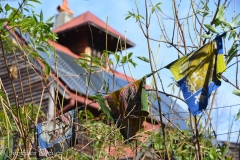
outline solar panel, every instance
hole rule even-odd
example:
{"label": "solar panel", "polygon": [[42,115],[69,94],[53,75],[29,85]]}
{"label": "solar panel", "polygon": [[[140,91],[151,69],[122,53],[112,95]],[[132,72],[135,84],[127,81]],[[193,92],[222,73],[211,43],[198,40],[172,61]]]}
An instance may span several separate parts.
{"label": "solar panel", "polygon": [[[54,55],[52,54],[51,53],[49,58],[48,55],[45,53],[40,51],[38,52],[42,58],[46,60],[46,61],[54,72],[56,73],[55,61],[57,63],[58,75],[71,90],[76,90],[80,93],[86,94],[86,82],[82,78],[77,76],[72,76],[68,74],[78,75],[77,74],[61,57],[57,55],[57,60],[54,59]],[[89,94],[91,95],[95,93],[95,91],[90,88],[89,89]]]}

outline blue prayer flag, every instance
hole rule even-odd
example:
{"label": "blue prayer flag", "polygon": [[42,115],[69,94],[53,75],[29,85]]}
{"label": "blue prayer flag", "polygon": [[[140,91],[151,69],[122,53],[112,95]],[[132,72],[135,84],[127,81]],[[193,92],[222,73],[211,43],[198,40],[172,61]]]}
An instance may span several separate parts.
{"label": "blue prayer flag", "polygon": [[188,106],[191,113],[195,116],[200,113],[205,109],[206,109],[208,104],[209,98],[212,92],[218,88],[221,84],[220,78],[221,78],[220,74],[226,70],[226,66],[224,61],[223,48],[222,36],[218,36],[214,41],[207,44],[202,47],[196,51],[191,53],[186,56],[184,56],[177,60],[166,66],[166,68],[170,69],[182,92],[185,100]]}
{"label": "blue prayer flag", "polygon": [[36,129],[35,134],[36,134],[37,156],[39,158],[43,158],[47,157],[52,156],[58,153],[61,153],[68,148],[72,147],[73,143],[74,131],[74,125],[73,125],[75,114],[75,112],[76,111],[72,110],[58,117],[56,117],[55,121],[53,120],[43,122],[36,125]]}

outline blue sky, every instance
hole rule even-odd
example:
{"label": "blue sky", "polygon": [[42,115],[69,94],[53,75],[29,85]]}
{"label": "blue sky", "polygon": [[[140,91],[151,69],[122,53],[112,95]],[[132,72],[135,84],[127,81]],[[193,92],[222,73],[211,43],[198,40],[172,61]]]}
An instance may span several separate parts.
{"label": "blue sky", "polygon": [[[135,20],[131,18],[125,21],[125,17],[128,12],[133,10],[136,12],[134,0],[110,0],[68,0],[70,9],[74,11],[74,17],[75,17],[87,11],[90,11],[104,21],[108,18],[108,24],[124,35],[137,45],[133,48],[128,50],[127,52],[133,52],[135,56],[143,56],[148,57],[148,53],[147,42],[141,30]],[[235,115],[240,107],[239,105],[231,108],[219,109],[218,114],[214,111],[211,117],[214,123],[218,120],[218,125],[216,125],[219,134],[227,132],[229,127],[229,119]],[[178,58],[177,52],[172,47],[170,48],[163,44],[161,44],[159,49],[159,43],[151,42],[152,51],[156,55],[158,52],[158,68],[167,64]],[[224,81],[219,89],[215,106],[219,107],[237,104],[240,103],[240,98],[232,94],[233,87],[226,83]],[[51,16],[58,14],[56,9],[58,5],[62,4],[62,0],[42,0],[42,5],[36,5],[35,9],[37,13],[42,9],[46,20]],[[151,72],[150,69],[149,64],[141,61],[134,57],[134,61],[139,65],[135,68],[131,67],[132,75],[137,79],[142,77],[146,74]],[[161,35],[162,37],[156,16],[152,16],[150,27],[150,36],[156,39],[160,39]],[[164,0],[160,7],[165,14],[173,18],[172,9],[172,3],[165,1]],[[186,16],[189,8],[185,7],[189,5],[190,1],[183,1],[179,7],[179,17],[182,18]],[[172,77],[171,73],[165,69],[159,72],[163,79],[164,86],[166,86],[172,81],[170,77]],[[165,25],[167,33],[171,36],[172,34],[173,22],[170,20],[165,20]],[[236,74],[233,68],[223,74],[235,83],[234,75]],[[137,0],[138,6],[141,13],[143,16],[145,13],[145,6],[142,0]],[[239,130],[239,121],[235,122],[232,130],[235,131]],[[229,11],[233,11],[234,9],[234,3],[231,3],[229,7]],[[236,141],[237,137],[237,134],[232,134],[232,141]],[[230,20],[233,12],[230,12],[226,16]],[[178,101],[182,105],[185,110],[188,109],[186,105]],[[236,7],[235,15],[239,13],[240,9]],[[215,5],[211,2],[209,5],[210,9]],[[219,136],[220,139],[226,139],[226,135],[224,136]],[[169,93],[171,88],[164,87]],[[190,45],[190,39],[188,38],[186,43]],[[228,51],[230,42],[229,41],[226,46]],[[239,1],[236,1],[236,6],[240,6]],[[153,0],[154,5],[155,4],[160,1]],[[130,74],[129,69],[126,69],[128,74]],[[119,72],[123,70],[118,67]],[[14,1],[8,3],[16,3]],[[186,28],[184,32],[188,32]],[[150,83],[150,79],[146,82]],[[207,19],[206,23],[210,21]]]}

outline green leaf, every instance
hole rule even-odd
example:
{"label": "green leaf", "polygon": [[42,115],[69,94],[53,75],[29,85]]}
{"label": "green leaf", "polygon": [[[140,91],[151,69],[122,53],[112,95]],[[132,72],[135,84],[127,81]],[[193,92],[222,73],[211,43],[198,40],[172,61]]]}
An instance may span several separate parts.
{"label": "green leaf", "polygon": [[239,113],[237,113],[235,121],[237,121],[240,117],[240,108],[238,112]]}
{"label": "green leaf", "polygon": [[35,50],[36,46],[35,41],[31,36],[30,38],[30,42],[32,43],[30,43],[34,48]]}
{"label": "green leaf", "polygon": [[83,53],[79,54],[83,57],[86,57],[91,58],[91,56],[85,53]]}
{"label": "green leaf", "polygon": [[129,19],[131,16],[132,15],[129,15],[125,17],[125,20]]}
{"label": "green leaf", "polygon": [[203,17],[204,17],[209,14],[209,11],[204,10],[200,9],[197,11],[203,13]]}
{"label": "green leaf", "polygon": [[217,17],[218,18],[221,20],[225,19],[224,18],[224,7],[225,9],[224,3],[220,8],[218,12]]}
{"label": "green leaf", "polygon": [[96,117],[88,110],[86,111],[89,118],[94,119]]}
{"label": "green leaf", "polygon": [[205,27],[212,32],[217,33],[217,31],[215,27],[211,25],[205,24],[204,25]]}
{"label": "green leaf", "polygon": [[237,96],[240,96],[240,90],[235,89],[231,92]]}
{"label": "green leaf", "polygon": [[[8,19],[4,18],[3,18],[1,19],[0,20],[0,26],[4,26],[2,25],[6,22],[7,22]],[[1,27],[1,28],[2,28],[3,27]]]}
{"label": "green leaf", "polygon": [[173,82],[171,83],[166,87],[169,87],[175,84]]}
{"label": "green leaf", "polygon": [[105,93],[107,94],[109,90],[109,80],[108,80],[105,91],[107,91]]}
{"label": "green leaf", "polygon": [[226,27],[230,29],[232,29],[233,28],[231,24],[225,21],[221,21],[222,24]]}
{"label": "green leaf", "polygon": [[156,4],[155,7],[153,5],[152,9],[152,13],[156,12],[155,11],[156,8],[157,10],[161,11],[160,4],[161,6],[162,2],[160,2]]}
{"label": "green leaf", "polygon": [[158,6],[162,4],[162,2],[159,2],[155,5]]}
{"label": "green leaf", "polygon": [[43,48],[39,47],[36,48],[36,49],[43,52],[46,52]]}
{"label": "green leaf", "polygon": [[120,56],[119,55],[115,53],[114,56],[116,60],[117,64],[119,62],[120,58]]}
{"label": "green leaf", "polygon": [[43,19],[43,13],[41,9],[40,14],[40,20],[42,23]]}
{"label": "green leaf", "polygon": [[152,7],[152,13],[154,13],[155,9],[156,8]]}
{"label": "green leaf", "polygon": [[214,23],[216,27],[220,25],[222,21],[218,18],[216,18],[214,22]]}
{"label": "green leaf", "polygon": [[55,48],[48,43],[47,42],[47,46],[52,53],[54,53],[55,49]]}
{"label": "green leaf", "polygon": [[102,79],[103,81],[103,85],[102,85],[100,90],[103,90],[101,89],[106,90],[106,81],[103,77]]}
{"label": "green leaf", "polygon": [[45,73],[46,75],[50,75],[51,68],[45,60],[43,60],[43,62],[45,66]]}
{"label": "green leaf", "polygon": [[141,15],[137,14],[139,15],[135,15],[134,13],[134,17],[136,20],[136,22],[140,20],[141,18],[145,20],[145,18]]}
{"label": "green leaf", "polygon": [[6,3],[5,8],[6,12],[10,10],[12,8],[7,4]]}
{"label": "green leaf", "polygon": [[235,27],[239,21],[238,20],[238,19],[240,15],[240,13],[233,19],[232,24],[232,26]]}
{"label": "green leaf", "polygon": [[142,56],[137,56],[137,58],[145,62],[149,63],[149,61],[146,57]]}
{"label": "green leaf", "polygon": [[203,34],[199,37],[204,38],[211,39],[213,37],[211,35]]}
{"label": "green leaf", "polygon": [[34,3],[42,4],[40,1],[36,0],[27,0],[29,1],[36,2]]}
{"label": "green leaf", "polygon": [[239,44],[234,44],[230,49],[228,52],[228,57],[227,64],[231,61],[238,51],[237,49],[238,45]]}
{"label": "green leaf", "polygon": [[230,40],[233,36],[235,39],[236,34],[235,30],[232,30],[229,35],[228,40]]}
{"label": "green leaf", "polygon": [[31,6],[29,7],[35,8],[34,5],[27,3],[26,6]]}
{"label": "green leaf", "polygon": [[54,16],[50,17],[46,22],[47,23],[53,24],[51,23],[49,23],[53,20]]}
{"label": "green leaf", "polygon": [[53,27],[53,23],[46,23],[49,27]]}
{"label": "green leaf", "polygon": [[33,58],[40,58],[40,55],[36,52],[31,52],[29,55]]}
{"label": "green leaf", "polygon": [[132,59],[129,59],[129,61],[134,67],[134,69],[137,65],[137,63],[133,62]]}
{"label": "green leaf", "polygon": [[86,62],[80,62],[79,65],[85,69],[85,71],[88,65]]}
{"label": "green leaf", "polygon": [[208,7],[205,2],[204,2],[201,0],[202,6],[203,4],[203,9],[208,9]]}
{"label": "green leaf", "polygon": [[220,149],[221,149],[222,158],[224,158],[227,154],[229,150],[229,143],[228,142],[224,142],[221,147]]}
{"label": "green leaf", "polygon": [[155,7],[160,11],[161,11],[160,6],[162,3],[163,2],[158,2],[160,3],[157,3]]}
{"label": "green leaf", "polygon": [[205,12],[203,15],[203,17],[207,16],[209,13],[210,12]]}
{"label": "green leaf", "polygon": [[128,57],[129,60],[133,54],[133,52],[130,52],[127,57]]}
{"label": "green leaf", "polygon": [[38,22],[37,18],[34,14],[33,17],[36,23],[38,23]]}
{"label": "green leaf", "polygon": [[0,89],[0,97],[4,98],[6,101],[7,98],[4,92]]}
{"label": "green leaf", "polygon": [[46,65],[45,69],[45,73],[48,75],[50,75],[50,73],[51,69],[49,65]]}
{"label": "green leaf", "polygon": [[122,63],[126,63],[127,61],[127,56],[123,56],[121,62]]}
{"label": "green leaf", "polygon": [[139,19],[141,18],[145,20],[145,19],[142,15],[138,15]]}
{"label": "green leaf", "polygon": [[3,9],[1,5],[0,6],[0,13],[3,12]]}
{"label": "green leaf", "polygon": [[30,11],[26,8],[22,8],[27,12],[28,12]]}
{"label": "green leaf", "polygon": [[106,114],[109,119],[113,120],[112,115],[111,117],[111,112],[110,108],[106,105],[105,100],[105,98],[101,95],[98,94],[88,97],[96,101],[100,106],[102,111]]}

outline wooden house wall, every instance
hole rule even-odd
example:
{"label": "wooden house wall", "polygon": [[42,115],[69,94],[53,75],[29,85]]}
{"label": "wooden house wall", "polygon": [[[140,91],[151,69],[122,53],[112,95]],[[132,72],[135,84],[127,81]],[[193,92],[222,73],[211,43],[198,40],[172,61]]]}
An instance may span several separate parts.
{"label": "wooden house wall", "polygon": [[[5,63],[4,58],[2,53],[0,51],[0,77],[4,87],[8,95],[11,105],[15,105],[15,94],[16,94],[19,107],[24,106],[22,105],[32,103],[35,105],[40,105],[41,103],[42,111],[46,114],[48,109],[49,93],[47,89],[45,89],[43,95],[42,94],[42,90],[43,92],[44,85],[42,82],[42,77],[39,70],[35,68],[35,70],[31,64],[25,60],[24,59],[23,53],[17,52],[15,57],[14,53],[8,53],[6,54],[6,58],[8,65],[9,70],[11,70],[11,68],[18,68],[17,72],[17,78],[13,78],[9,77]],[[15,89],[15,93],[14,95],[14,91]],[[13,82],[13,87],[12,85]]]}
{"label": "wooden house wall", "polygon": [[232,143],[231,141],[229,149],[230,151],[231,156],[232,154],[236,155],[234,157],[235,159],[233,160],[239,160],[240,158],[240,144],[238,143],[239,144],[235,143]]}

